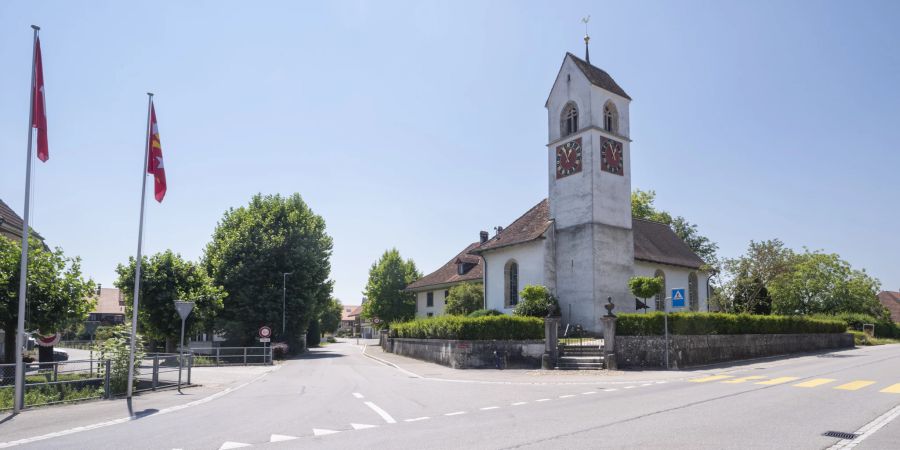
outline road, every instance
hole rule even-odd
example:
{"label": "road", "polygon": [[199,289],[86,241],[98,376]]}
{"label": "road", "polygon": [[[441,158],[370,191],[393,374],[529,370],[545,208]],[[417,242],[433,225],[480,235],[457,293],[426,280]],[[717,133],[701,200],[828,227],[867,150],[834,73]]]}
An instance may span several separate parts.
{"label": "road", "polygon": [[[461,448],[692,448],[777,448],[820,449],[851,442],[822,435],[828,431],[855,432],[861,429],[871,430],[855,448],[900,449],[900,397],[900,345],[863,348],[832,353],[762,361],[675,374],[655,380],[639,372],[621,377],[571,378],[560,376],[537,377],[535,382],[479,382],[477,370],[457,379],[423,377],[363,356],[360,347],[345,342],[312,351],[306,358],[286,362],[280,369],[214,398],[175,408],[148,412],[140,419],[86,427],[20,445],[24,448],[80,449],[87,448],[217,449],[250,446],[271,449],[314,448],[456,449]],[[134,404],[140,410],[141,397]]]}

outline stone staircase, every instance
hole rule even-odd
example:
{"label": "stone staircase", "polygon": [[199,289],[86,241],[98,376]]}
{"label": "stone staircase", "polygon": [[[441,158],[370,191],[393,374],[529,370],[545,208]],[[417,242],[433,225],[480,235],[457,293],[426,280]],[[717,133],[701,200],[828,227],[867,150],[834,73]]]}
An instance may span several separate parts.
{"label": "stone staircase", "polygon": [[559,344],[559,356],[556,367],[559,370],[600,370],[605,368],[605,365],[602,347],[593,345],[573,345]]}

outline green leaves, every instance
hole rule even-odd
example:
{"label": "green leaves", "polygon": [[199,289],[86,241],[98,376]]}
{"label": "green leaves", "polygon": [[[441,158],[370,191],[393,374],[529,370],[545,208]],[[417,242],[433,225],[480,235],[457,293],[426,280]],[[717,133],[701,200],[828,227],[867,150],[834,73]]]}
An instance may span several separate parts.
{"label": "green leaves", "polygon": [[483,287],[483,283],[463,283],[452,287],[449,291],[449,295],[445,301],[445,306],[444,313],[454,315],[467,315],[484,307]]}
{"label": "green leaves", "polygon": [[628,284],[632,294],[639,298],[646,299],[655,295],[663,289],[663,279],[656,277],[651,277],[635,276],[630,279]]}
{"label": "green leaves", "polygon": [[539,285],[527,285],[520,293],[521,299],[515,307],[513,313],[516,316],[544,317],[551,316],[557,316],[560,314],[558,301],[550,292],[546,287]]}
{"label": "green leaves", "polygon": [[[669,333],[686,335],[774,334],[823,333],[844,333],[847,328],[844,322],[837,320],[792,316],[767,316],[744,314],[706,313],[695,313],[685,312],[669,314]],[[619,314],[616,326],[616,333],[622,335],[663,335],[665,314],[660,312],[653,313]]]}
{"label": "green leaves", "polygon": [[368,280],[364,293],[368,300],[363,305],[362,313],[365,318],[372,319],[377,318],[381,320],[377,326],[381,328],[386,327],[389,323],[411,319],[415,313],[415,293],[404,291],[407,286],[422,276],[412,260],[403,260],[397,248],[392,248],[384,253],[378,261],[371,266]]}
{"label": "green leaves", "polygon": [[544,339],[544,321],[535,317],[522,317],[502,315],[496,316],[486,316],[474,318],[446,315],[400,323],[396,323],[391,326],[391,336],[401,338],[479,340],[531,340]]}

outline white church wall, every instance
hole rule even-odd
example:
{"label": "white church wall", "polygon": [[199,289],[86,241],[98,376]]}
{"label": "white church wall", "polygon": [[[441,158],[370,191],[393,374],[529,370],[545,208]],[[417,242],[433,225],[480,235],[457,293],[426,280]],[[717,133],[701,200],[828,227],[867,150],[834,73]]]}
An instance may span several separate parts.
{"label": "white church wall", "polygon": [[494,309],[511,315],[513,307],[506,308],[504,300],[505,288],[505,268],[508,261],[515,260],[518,264],[518,288],[520,292],[528,284],[546,285],[544,278],[545,248],[543,238],[534,241],[499,249],[485,253],[487,281],[486,288],[486,304],[488,309]]}
{"label": "white church wall", "polygon": [[[708,275],[702,271],[676,266],[661,264],[656,264],[643,261],[635,261],[634,266],[634,275],[650,277],[654,276],[657,270],[662,270],[665,276],[665,288],[666,296],[670,298],[672,289],[683,288],[687,295],[689,273],[694,272],[697,274],[698,286],[697,285],[699,311],[704,312],[708,311],[707,305],[708,301],[706,291]],[[647,299],[652,311],[654,307],[654,298]],[[684,311],[689,311],[689,303],[686,298]],[[628,303],[629,313],[634,304]]]}

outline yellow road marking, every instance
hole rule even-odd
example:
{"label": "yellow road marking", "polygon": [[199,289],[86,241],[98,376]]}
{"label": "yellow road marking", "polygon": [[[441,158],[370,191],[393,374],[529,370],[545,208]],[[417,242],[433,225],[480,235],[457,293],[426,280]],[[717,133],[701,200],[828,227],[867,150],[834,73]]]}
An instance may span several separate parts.
{"label": "yellow road marking", "polygon": [[762,376],[746,376],[748,377],[735,378],[737,379],[723,381],[722,383],[727,383],[732,384],[743,383],[747,381],[754,380],[763,379],[766,377]]}
{"label": "yellow road marking", "polygon": [[875,383],[875,381],[865,380],[859,380],[848,383],[834,387],[834,389],[847,390],[851,390],[851,391],[860,389]]}
{"label": "yellow road marking", "polygon": [[688,381],[695,382],[705,382],[721,380],[728,378],[732,378],[732,376],[730,375],[712,375],[714,376],[710,376],[701,378],[692,379]]}
{"label": "yellow road marking", "polygon": [[899,383],[888,387],[879,392],[888,393],[900,394],[900,383]]}
{"label": "yellow road marking", "polygon": [[773,385],[785,383],[799,379],[799,377],[779,377],[770,380],[754,383],[760,385]]}
{"label": "yellow road marking", "polygon": [[816,387],[836,381],[835,379],[819,378],[820,379],[815,379],[793,385],[794,387],[798,387],[809,388]]}

